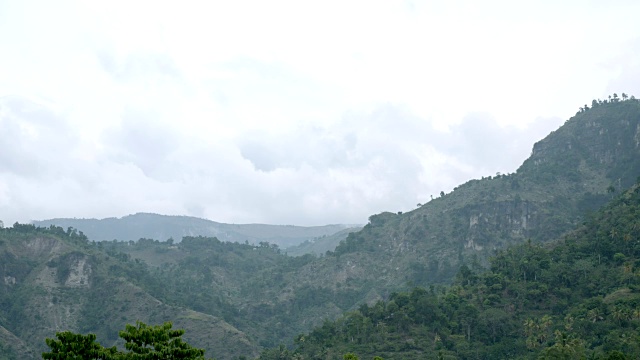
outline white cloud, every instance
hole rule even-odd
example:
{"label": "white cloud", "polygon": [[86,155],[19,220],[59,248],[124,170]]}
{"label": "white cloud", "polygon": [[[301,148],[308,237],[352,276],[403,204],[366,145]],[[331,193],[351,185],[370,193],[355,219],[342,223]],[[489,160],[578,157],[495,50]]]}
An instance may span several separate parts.
{"label": "white cloud", "polygon": [[57,2],[33,1],[0,3],[0,79],[0,127],[5,139],[0,145],[0,219],[9,222],[60,216],[119,216],[138,211],[204,216],[218,221],[317,224],[332,222],[362,222],[374,212],[406,210],[471,178],[515,170],[528,154],[533,143],[574,114],[580,105],[613,92],[639,95],[637,3],[541,2],[526,4],[501,1],[403,2],[325,2],[313,4],[295,1],[171,2],[156,1],[91,3],[68,0]]}
{"label": "white cloud", "polygon": [[[105,217],[142,211],[203,216],[220,221],[313,224],[365,221],[370,214],[384,210],[405,210],[442,190],[447,190],[481,171],[513,170],[520,159],[516,157],[529,147],[526,143],[517,141],[526,131],[499,127],[489,119],[468,118],[454,131],[444,132],[405,110],[391,105],[382,106],[371,113],[351,113],[337,123],[325,127],[306,125],[285,132],[240,134],[234,141],[206,142],[184,135],[173,125],[153,121],[155,114],[126,111],[120,126],[110,129],[96,144],[93,156],[88,157],[82,154],[84,143],[77,140],[82,134],[71,128],[51,126],[55,124],[64,125],[64,118],[26,101],[13,99],[3,101],[0,129],[16,141],[5,143],[16,150],[3,159],[0,171],[3,199],[0,215],[9,222],[51,217]],[[513,152],[513,157],[495,156]],[[20,130],[20,124],[28,125]]]}

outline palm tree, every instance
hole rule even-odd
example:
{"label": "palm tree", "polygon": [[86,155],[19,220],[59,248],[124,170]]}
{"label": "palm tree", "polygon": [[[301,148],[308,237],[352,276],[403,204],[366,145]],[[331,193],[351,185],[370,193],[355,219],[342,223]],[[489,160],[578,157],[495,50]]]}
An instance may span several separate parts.
{"label": "palm tree", "polygon": [[557,329],[554,334],[555,336],[555,344],[549,348],[545,349],[543,354],[540,359],[584,359],[584,346],[581,340]]}
{"label": "palm tree", "polygon": [[595,323],[604,319],[599,309],[597,308],[596,308],[589,310],[587,313],[587,318],[591,321]]}
{"label": "palm tree", "polygon": [[625,308],[621,306],[615,306],[613,310],[612,311],[612,315],[615,320],[617,320],[619,325],[621,326],[623,321],[628,319],[628,310]]}
{"label": "palm tree", "polygon": [[617,237],[618,233],[616,229],[614,228],[612,228],[609,235],[612,240],[616,240],[614,239]]}
{"label": "palm tree", "polygon": [[625,236],[624,234],[623,239],[625,243],[625,249],[627,253],[628,256],[629,254],[629,250],[628,252],[629,246],[629,244],[632,239],[632,235],[629,233],[625,233]]}

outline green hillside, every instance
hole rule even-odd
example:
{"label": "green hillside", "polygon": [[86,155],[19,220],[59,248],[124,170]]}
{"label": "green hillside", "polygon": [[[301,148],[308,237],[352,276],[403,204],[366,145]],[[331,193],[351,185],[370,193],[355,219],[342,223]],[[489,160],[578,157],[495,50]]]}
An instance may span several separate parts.
{"label": "green hillside", "polygon": [[[60,228],[37,228],[32,225],[16,225],[11,228],[0,229],[0,285],[0,348],[9,350],[5,354],[15,354],[9,358],[22,359],[36,358],[45,347],[44,338],[53,336],[56,331],[66,330],[96,333],[102,344],[113,345],[117,340],[117,329],[124,328],[125,324],[139,320],[150,323],[173,321],[175,326],[190,329],[185,338],[212,353],[219,354],[220,358],[231,358],[233,354],[256,354],[258,348],[243,333],[219,318],[187,308],[165,303],[150,295],[144,288],[157,288],[162,286],[143,263],[129,260],[125,257],[111,256],[104,252],[82,235],[72,230],[66,232]],[[225,343],[214,340],[225,338]]]}
{"label": "green hillside", "polygon": [[353,234],[335,250],[334,256],[339,256],[359,265],[376,270],[367,272],[370,278],[388,278],[387,284],[410,282],[416,285],[450,281],[461,264],[477,261],[483,265],[494,250],[529,240],[540,242],[553,240],[580,223],[586,214],[598,208],[613,197],[616,191],[627,188],[633,184],[640,173],[640,104],[636,99],[611,103],[601,104],[586,111],[582,111],[544,139],[534,145],[532,154],[515,173],[472,180],[459,186],[452,192],[431,201],[417,209],[402,214],[384,213],[372,216],[369,223],[362,231]]}
{"label": "green hillside", "polygon": [[529,242],[501,251],[492,259],[489,271],[475,272],[465,266],[457,273],[453,286],[446,288],[438,287],[416,288],[409,292],[392,293],[388,301],[360,305],[358,310],[347,313],[335,321],[328,321],[306,334],[297,336],[295,352],[280,347],[264,351],[260,359],[341,359],[343,354],[354,353],[367,360],[379,355],[386,359],[640,359],[640,217],[640,186],[634,186],[561,240],[545,245]]}

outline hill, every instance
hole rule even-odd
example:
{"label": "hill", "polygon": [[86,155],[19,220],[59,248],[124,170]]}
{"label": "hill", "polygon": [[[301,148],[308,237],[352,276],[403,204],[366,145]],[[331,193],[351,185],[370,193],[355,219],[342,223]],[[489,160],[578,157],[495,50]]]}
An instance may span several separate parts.
{"label": "hill", "polygon": [[80,230],[91,240],[96,241],[108,240],[135,241],[142,238],[160,240],[173,239],[177,242],[186,236],[199,236],[216,237],[222,241],[257,244],[261,242],[268,242],[286,248],[323,236],[329,236],[350,227],[350,225],[336,225],[314,226],[309,227],[285,225],[247,224],[226,224],[189,216],[173,216],[144,213],[138,213],[120,218],[90,219],[81,219],[61,218],[37,221],[31,223],[37,226],[46,227],[53,225],[66,229],[70,227]]}
{"label": "hill", "polygon": [[[148,272],[145,264],[108,255],[75,231],[66,231],[53,227],[47,229],[15,224],[12,228],[0,229],[0,290],[0,348],[9,358],[24,359],[34,359],[45,348],[44,337],[52,337],[56,331],[67,330],[96,333],[102,343],[111,346],[117,341],[117,329],[136,320],[152,323],[171,321],[178,327],[189,329],[184,338],[213,354],[218,354],[222,358],[231,358],[231,354],[256,354],[258,348],[243,333],[219,318],[187,308],[168,304],[155,298],[141,288],[142,283],[146,287],[162,287]],[[224,343],[211,339],[225,339]]]}

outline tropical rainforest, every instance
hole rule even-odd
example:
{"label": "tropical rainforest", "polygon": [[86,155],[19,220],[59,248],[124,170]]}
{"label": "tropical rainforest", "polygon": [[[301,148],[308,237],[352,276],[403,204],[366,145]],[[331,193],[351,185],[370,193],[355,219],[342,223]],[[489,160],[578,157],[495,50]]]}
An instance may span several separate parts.
{"label": "tropical rainforest", "polygon": [[586,105],[565,124],[534,145],[531,155],[516,172],[471,180],[409,212],[373,214],[364,228],[343,234],[346,238],[319,255],[297,253],[293,255],[266,241],[256,243],[223,241],[211,236],[185,236],[181,240],[93,241],[79,229],[18,224],[0,230],[0,359],[36,359],[49,350],[57,333],[94,338],[120,354],[126,343],[117,332],[135,323],[162,324],[169,322],[184,332],[185,342],[205,351],[207,357],[222,359],[334,359],[351,358],[418,359],[535,359],[620,359],[640,357],[640,187],[640,102],[632,96],[613,97]]}

